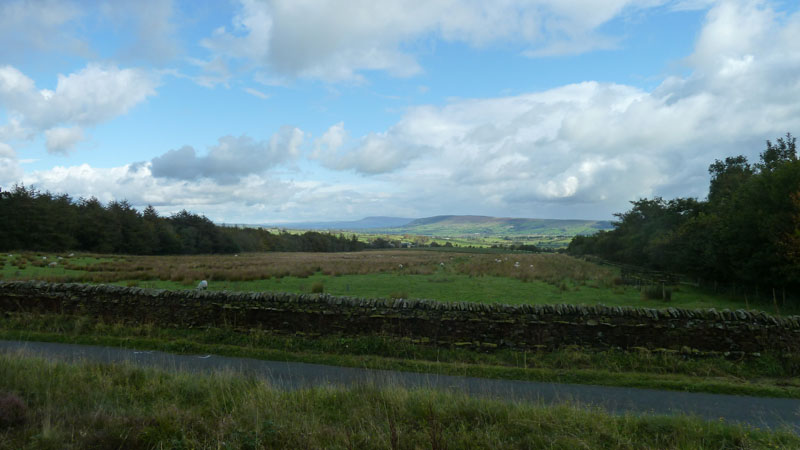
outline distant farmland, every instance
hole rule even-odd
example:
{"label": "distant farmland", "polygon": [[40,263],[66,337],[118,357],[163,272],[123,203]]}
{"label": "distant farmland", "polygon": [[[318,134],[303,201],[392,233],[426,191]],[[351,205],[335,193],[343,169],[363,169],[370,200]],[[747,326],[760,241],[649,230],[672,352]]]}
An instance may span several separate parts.
{"label": "distant farmland", "polygon": [[608,230],[613,228],[611,221],[513,218],[501,218],[485,216],[457,215],[443,215],[425,218],[415,219],[388,217],[368,217],[357,221],[341,222],[314,222],[287,224],[282,228],[298,230],[321,230],[349,232],[356,232],[360,234],[394,236],[407,235],[452,240],[455,245],[485,245],[518,243],[533,244],[546,247],[565,247],[575,235],[591,235],[600,230]]}
{"label": "distant farmland", "polygon": [[607,221],[510,218],[501,218],[482,216],[436,216],[428,218],[417,219],[403,226],[383,230],[387,232],[395,231],[401,233],[430,236],[434,235],[445,236],[456,236],[475,235],[487,237],[513,236],[529,236],[533,235],[542,236],[572,236],[582,234],[593,234],[599,230],[612,228],[611,222]]}

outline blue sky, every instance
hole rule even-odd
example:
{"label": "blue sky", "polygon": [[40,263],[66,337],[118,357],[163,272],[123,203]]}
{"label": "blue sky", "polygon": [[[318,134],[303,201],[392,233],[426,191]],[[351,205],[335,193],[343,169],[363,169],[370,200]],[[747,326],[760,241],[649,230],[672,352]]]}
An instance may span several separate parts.
{"label": "blue sky", "polygon": [[254,223],[352,219],[378,215],[421,217],[442,214],[475,214],[514,217],[607,219],[628,208],[630,200],[658,195],[706,197],[709,165],[716,159],[741,153],[755,161],[767,140],[800,130],[800,16],[796,2],[681,0],[506,0],[491,2],[472,0],[334,0],[128,1],[8,0],[0,3],[0,187],[7,189],[17,183],[78,197],[96,196],[103,201],[126,199],[139,208],[152,204],[164,215],[187,209],[219,222]]}

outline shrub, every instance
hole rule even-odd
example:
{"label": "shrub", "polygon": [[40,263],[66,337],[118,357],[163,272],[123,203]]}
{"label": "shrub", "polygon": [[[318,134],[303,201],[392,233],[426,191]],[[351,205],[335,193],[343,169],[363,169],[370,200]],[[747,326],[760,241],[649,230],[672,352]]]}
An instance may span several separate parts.
{"label": "shrub", "polygon": [[323,282],[319,281],[317,281],[312,284],[311,289],[311,293],[320,293],[320,294],[324,292],[324,287]]}
{"label": "shrub", "polygon": [[4,394],[0,394],[0,429],[9,428],[13,426],[25,424],[27,413],[27,407],[23,401],[17,396],[13,394],[8,393]]}

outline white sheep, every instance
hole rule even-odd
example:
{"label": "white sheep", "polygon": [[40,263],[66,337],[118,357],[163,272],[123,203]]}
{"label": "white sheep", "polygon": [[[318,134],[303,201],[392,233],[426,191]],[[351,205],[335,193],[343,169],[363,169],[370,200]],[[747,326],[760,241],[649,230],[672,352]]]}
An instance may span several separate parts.
{"label": "white sheep", "polygon": [[52,262],[47,265],[52,268],[57,267],[57,262]]}
{"label": "white sheep", "polygon": [[208,286],[208,282],[205,280],[203,280],[198,283],[197,288],[199,290],[206,290]]}

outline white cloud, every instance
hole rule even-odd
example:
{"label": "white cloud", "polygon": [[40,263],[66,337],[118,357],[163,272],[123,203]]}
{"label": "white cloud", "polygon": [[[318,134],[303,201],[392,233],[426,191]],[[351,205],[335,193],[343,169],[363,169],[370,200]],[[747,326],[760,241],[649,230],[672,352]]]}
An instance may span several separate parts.
{"label": "white cloud", "polygon": [[671,10],[676,11],[685,11],[704,10],[713,7],[720,0],[681,0],[674,2],[671,6]]}
{"label": "white cloud", "polygon": [[8,190],[9,185],[18,181],[22,175],[22,171],[19,165],[14,149],[6,143],[0,142],[0,186]]}
{"label": "white cloud", "polygon": [[340,122],[330,127],[320,138],[315,140],[315,150],[313,154],[313,158],[318,158],[327,153],[335,153],[343,146],[348,137],[346,130],[344,128],[344,122]]}
{"label": "white cloud", "polygon": [[26,185],[53,192],[67,192],[74,198],[95,196],[103,202],[126,199],[135,207],[141,209],[150,204],[154,205],[161,214],[168,215],[184,209],[207,216],[214,221],[233,223],[274,223],[289,220],[314,220],[320,217],[345,218],[381,206],[386,197],[382,185],[374,183],[349,183],[332,185],[317,181],[287,181],[274,177],[266,177],[252,174],[244,176],[232,183],[222,184],[211,178],[202,178],[191,182],[152,176],[151,163],[141,163],[109,168],[99,168],[84,164],[31,172],[20,180]]}
{"label": "white cloud", "polygon": [[[341,144],[315,154],[329,169],[354,169],[365,174],[378,174],[410,189],[405,200],[430,203],[433,211],[470,211],[479,203],[484,211],[529,208],[528,216],[543,208],[585,218],[628,209],[628,201],[643,196],[705,196],[708,181],[705,169],[714,159],[742,153],[756,159],[765,139],[800,129],[800,56],[794,38],[800,35],[800,13],[780,17],[761,2],[745,3],[722,3],[710,12],[694,53],[688,60],[694,72],[686,78],[669,78],[652,92],[617,84],[586,82],[535,93],[500,98],[456,100],[442,107],[422,106],[410,109],[401,120],[383,133],[366,134],[353,148]],[[748,26],[744,39],[734,36],[739,28]],[[575,206],[587,205],[582,215]]]}
{"label": "white cloud", "polygon": [[[76,142],[83,131],[79,127],[92,126],[124,114],[148,97],[155,95],[155,89],[159,82],[157,77],[148,72],[138,69],[120,69],[114,66],[91,64],[79,71],[68,75],[59,75],[55,90],[37,89],[33,81],[13,66],[0,66],[0,107],[4,107],[10,115],[10,121],[0,129],[3,134],[32,137],[44,131],[59,128],[48,135],[48,147],[49,151],[64,152]],[[71,125],[69,137],[65,133],[63,125]]]}
{"label": "white cloud", "polygon": [[191,183],[186,183],[182,181],[157,179],[151,175],[149,162],[144,164],[131,164],[119,167],[105,168],[96,168],[87,164],[65,167],[59,166],[43,171],[35,171],[25,176],[24,181],[26,185],[31,185],[56,192],[67,192],[75,198],[96,196],[103,202],[126,199],[136,206],[141,206],[149,204],[172,207],[176,211],[184,207],[201,213],[206,211],[198,211],[202,206],[224,201],[223,192],[233,191],[233,186],[221,186],[208,180]]}
{"label": "white cloud", "polygon": [[14,151],[12,147],[7,144],[0,142],[0,158],[16,158],[16,156]]}
{"label": "white cloud", "polygon": [[[769,3],[741,1],[717,3],[708,14],[692,55],[684,61],[691,75],[667,78],[652,92],[621,84],[587,81],[544,91],[504,97],[454,100],[444,105],[423,105],[409,108],[399,121],[385,129],[350,137],[343,123],[336,123],[313,142],[309,159],[288,177],[280,172],[281,165],[298,158],[305,133],[288,126],[267,142],[226,135],[202,154],[189,147],[173,150],[149,162],[108,169],[87,166],[60,167],[28,174],[25,183],[75,195],[106,195],[103,201],[128,197],[138,205],[152,203],[172,211],[183,208],[232,221],[266,221],[273,217],[295,220],[362,215],[420,216],[444,213],[475,213],[496,215],[607,218],[611,212],[626,210],[637,196],[705,196],[708,180],[705,168],[716,158],[743,153],[754,159],[763,148],[763,141],[800,128],[800,51],[800,13],[775,13]],[[357,80],[360,71],[370,67],[389,71],[418,70],[412,45],[433,36],[477,46],[517,40],[526,50],[543,52],[596,36],[597,27],[630,9],[658,3],[608,3],[596,18],[578,16],[590,7],[581,2],[539,3],[519,11],[507,28],[505,14],[515,2],[494,3],[467,2],[432,22],[430,10],[446,3],[435,2],[412,4],[386,3],[387,14],[376,14],[370,23],[348,16],[356,3],[339,3],[338,13],[328,3],[317,3],[319,10],[302,9],[307,3],[246,2],[233,28],[220,30],[205,43],[224,69],[235,63],[256,64],[263,74]],[[44,91],[14,67],[0,68],[0,100],[12,114],[8,123],[0,128],[0,139],[58,128],[88,126],[125,111],[154,92],[154,86],[138,100],[110,102],[124,107],[103,106],[103,99],[68,94],[66,88]],[[16,156],[0,148],[0,160],[18,171]],[[670,2],[672,8],[706,7],[703,1]],[[419,14],[419,23],[406,23],[408,10]],[[575,35],[561,29],[577,22]],[[517,22],[537,25],[524,30]],[[376,58],[364,63],[370,50]]]}
{"label": "white cloud", "polygon": [[220,27],[200,43],[215,56],[269,70],[281,76],[314,78],[330,81],[361,81],[361,71],[380,70],[401,77],[414,75],[422,71],[414,53],[416,48],[426,48],[428,39],[438,37],[450,42],[462,42],[475,47],[511,43],[530,56],[571,54],[614,47],[619,37],[603,35],[597,31],[600,26],[628,11],[652,8],[669,0],[611,0],[600,2],[589,0],[507,0],[488,2],[481,0],[389,0],[377,2],[368,0],[326,1],[273,0],[265,1],[239,0],[240,7],[230,28]]}
{"label": "white cloud", "polygon": [[66,127],[58,127],[45,130],[46,146],[49,153],[66,153],[73,148],[76,144],[84,139],[83,130],[78,127],[64,128]]}
{"label": "white cloud", "polygon": [[195,180],[203,178],[210,178],[222,183],[230,184],[248,175],[261,173],[270,168],[297,157],[305,134],[297,128],[284,126],[267,141],[257,141],[247,136],[234,137],[226,136],[219,138],[217,145],[210,147],[207,156],[198,156],[194,148],[187,146],[167,152],[151,160],[151,169],[154,177],[181,180]]}
{"label": "white cloud", "polygon": [[332,126],[319,138],[315,142],[315,148],[310,157],[321,162],[323,166],[336,170],[353,170],[360,173],[370,175],[391,172],[404,167],[424,150],[426,146],[403,140],[399,133],[393,129],[386,133],[377,134],[373,133],[361,138],[352,149],[347,147],[348,135],[341,122]]}
{"label": "white cloud", "polygon": [[706,22],[695,46],[695,51],[689,59],[694,66],[702,69],[711,74],[716,70],[724,70],[730,58],[739,59],[765,47],[767,43],[775,38],[769,31],[777,21],[777,14],[773,11],[762,1],[723,2],[718,6],[712,9],[707,16]]}
{"label": "white cloud", "polygon": [[11,118],[8,123],[0,127],[0,141],[5,141],[25,139],[29,136],[29,131],[23,128],[18,118]]}
{"label": "white cloud", "polygon": [[271,96],[258,90],[251,88],[244,88],[243,90],[247,93],[263,100],[268,100]]}
{"label": "white cloud", "polygon": [[0,4],[0,43],[0,60],[7,61],[27,57],[30,52],[67,52],[85,55],[90,53],[87,44],[73,35],[68,25],[78,21],[84,14],[74,2],[55,0],[42,0],[38,1],[18,0],[6,0]]}
{"label": "white cloud", "polygon": [[39,91],[44,102],[40,100],[27,112],[25,107],[19,107],[29,119],[46,124],[66,122],[84,125],[93,125],[123,114],[148,97],[154,95],[158,80],[151,74],[141,69],[120,69],[116,67],[90,64],[84,70],[65,76],[59,74],[57,87],[54,92]]}
{"label": "white cloud", "polygon": [[[4,0],[0,6],[0,60],[8,63],[25,61],[33,54],[56,55],[60,57],[67,55],[85,58],[97,58],[98,54],[117,60],[137,59],[157,64],[164,64],[179,55],[181,51],[176,37],[177,29],[173,21],[175,13],[172,0],[105,0],[97,1],[63,0]],[[116,39],[101,46],[94,46],[90,43],[91,31],[97,31],[98,26],[112,28]]]}
{"label": "white cloud", "polygon": [[408,160],[414,157],[415,148],[404,148],[398,145],[391,139],[387,139],[386,135],[380,134],[371,134],[363,138],[356,149],[340,155],[332,155],[323,161],[326,167],[337,169],[352,169],[365,174],[376,174],[394,171],[407,165]]}

